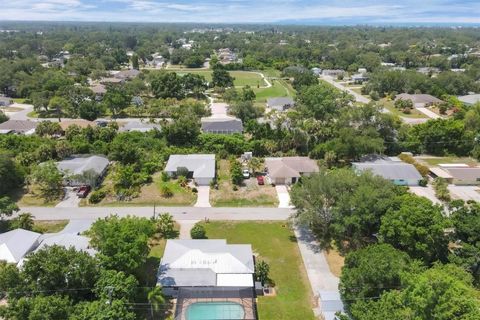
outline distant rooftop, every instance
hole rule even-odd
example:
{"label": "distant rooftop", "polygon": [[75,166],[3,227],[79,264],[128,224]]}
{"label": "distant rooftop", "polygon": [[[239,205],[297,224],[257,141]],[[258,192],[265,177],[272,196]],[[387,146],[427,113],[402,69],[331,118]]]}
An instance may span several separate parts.
{"label": "distant rooftop", "polygon": [[466,104],[471,105],[478,103],[480,103],[480,94],[469,94],[471,95],[467,95],[458,97],[458,99],[462,102]]}

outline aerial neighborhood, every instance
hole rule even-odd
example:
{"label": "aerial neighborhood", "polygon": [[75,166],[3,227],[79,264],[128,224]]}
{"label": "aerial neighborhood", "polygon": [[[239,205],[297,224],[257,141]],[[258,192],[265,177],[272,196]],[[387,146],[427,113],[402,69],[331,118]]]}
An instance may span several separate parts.
{"label": "aerial neighborhood", "polygon": [[137,320],[267,320],[480,319],[480,40],[478,28],[342,27],[250,24],[232,25],[12,22],[0,20],[0,319],[11,320]]}

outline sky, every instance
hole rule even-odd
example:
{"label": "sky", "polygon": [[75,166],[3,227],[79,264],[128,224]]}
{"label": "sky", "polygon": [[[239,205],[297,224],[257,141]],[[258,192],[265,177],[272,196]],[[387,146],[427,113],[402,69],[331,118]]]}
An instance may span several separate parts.
{"label": "sky", "polygon": [[327,0],[173,0],[169,1],[163,0],[0,0],[0,20],[69,21],[94,21],[153,22],[192,22],[215,23],[320,24],[350,25],[355,24],[446,24],[451,25],[480,24],[480,0]]}

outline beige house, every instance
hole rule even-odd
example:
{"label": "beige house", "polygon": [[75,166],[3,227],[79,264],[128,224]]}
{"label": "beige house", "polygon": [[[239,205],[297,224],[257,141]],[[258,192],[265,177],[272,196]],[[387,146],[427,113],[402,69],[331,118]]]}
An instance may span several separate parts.
{"label": "beige house", "polygon": [[434,177],[440,177],[445,179],[448,183],[456,185],[480,185],[480,167],[472,167],[465,165],[457,164],[459,165],[441,165],[440,163],[439,167],[434,167],[430,168],[430,174]]}
{"label": "beige house", "polygon": [[304,175],[307,176],[314,172],[318,172],[319,170],[318,166],[315,160],[313,160],[307,157],[283,157],[281,158],[266,158],[265,163],[267,175],[270,179],[272,184],[276,184],[280,185],[287,184],[292,184],[298,181],[299,178]]}

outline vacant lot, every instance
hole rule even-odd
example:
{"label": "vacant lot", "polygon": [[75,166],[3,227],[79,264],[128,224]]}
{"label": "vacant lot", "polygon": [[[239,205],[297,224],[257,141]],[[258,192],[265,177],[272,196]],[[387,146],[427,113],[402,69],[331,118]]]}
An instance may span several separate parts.
{"label": "vacant lot", "polygon": [[27,188],[18,189],[13,191],[10,196],[17,204],[17,205],[21,207],[38,206],[52,207],[62,200],[60,199],[53,201],[47,201],[41,197],[37,187],[33,185]]}
{"label": "vacant lot", "polygon": [[[170,180],[164,183],[161,179],[161,173],[159,172],[152,177],[153,181],[152,182],[141,187],[138,197],[135,197],[128,201],[118,201],[114,195],[112,183],[110,175],[106,177],[102,187],[102,189],[107,190],[108,196],[98,204],[101,206],[153,206],[154,204],[160,206],[188,206],[193,205],[196,201],[197,195],[188,187],[183,187],[178,184],[177,180]],[[166,185],[174,195],[169,197],[162,196],[161,190]]]}
{"label": "vacant lot", "polygon": [[278,204],[275,188],[270,185],[259,186],[253,178],[251,179],[243,186],[238,187],[238,190],[234,191],[230,175],[230,164],[228,160],[220,160],[218,165],[217,178],[218,189],[212,188],[210,192],[210,202],[212,206],[223,207],[252,207],[259,206],[268,207],[277,206]]}
{"label": "vacant lot", "polygon": [[[262,78],[259,74],[255,72],[243,71],[229,71],[230,75],[235,78],[234,85],[238,87],[242,87],[248,85],[255,89],[258,86],[262,87],[266,85]],[[208,82],[212,80],[212,70],[190,69],[168,69],[168,71],[177,72],[177,74],[182,75],[188,73],[197,74],[201,75],[205,77]]]}
{"label": "vacant lot", "polygon": [[478,165],[478,161],[473,158],[469,157],[437,157],[420,156],[414,158],[419,161],[424,163],[429,166],[436,166],[440,164],[452,164],[463,163],[472,166],[476,166]]}
{"label": "vacant lot", "polygon": [[67,224],[68,224],[69,220],[35,220],[34,223],[33,231],[40,233],[55,233],[59,232],[64,229]]}
{"label": "vacant lot", "polygon": [[294,96],[294,92],[293,88],[283,80],[271,80],[272,86],[269,88],[254,88],[256,96],[256,102],[260,102],[265,103],[268,98],[277,97],[281,97]]}
{"label": "vacant lot", "polygon": [[254,252],[257,256],[257,260],[265,260],[270,266],[270,272],[269,276],[276,285],[277,296],[272,297],[258,297],[258,308],[259,319],[292,320],[303,320],[314,319],[312,308],[312,298],[311,291],[298,247],[293,232],[284,222],[211,222],[205,224],[208,238],[213,239],[227,239],[228,244],[251,244]]}

